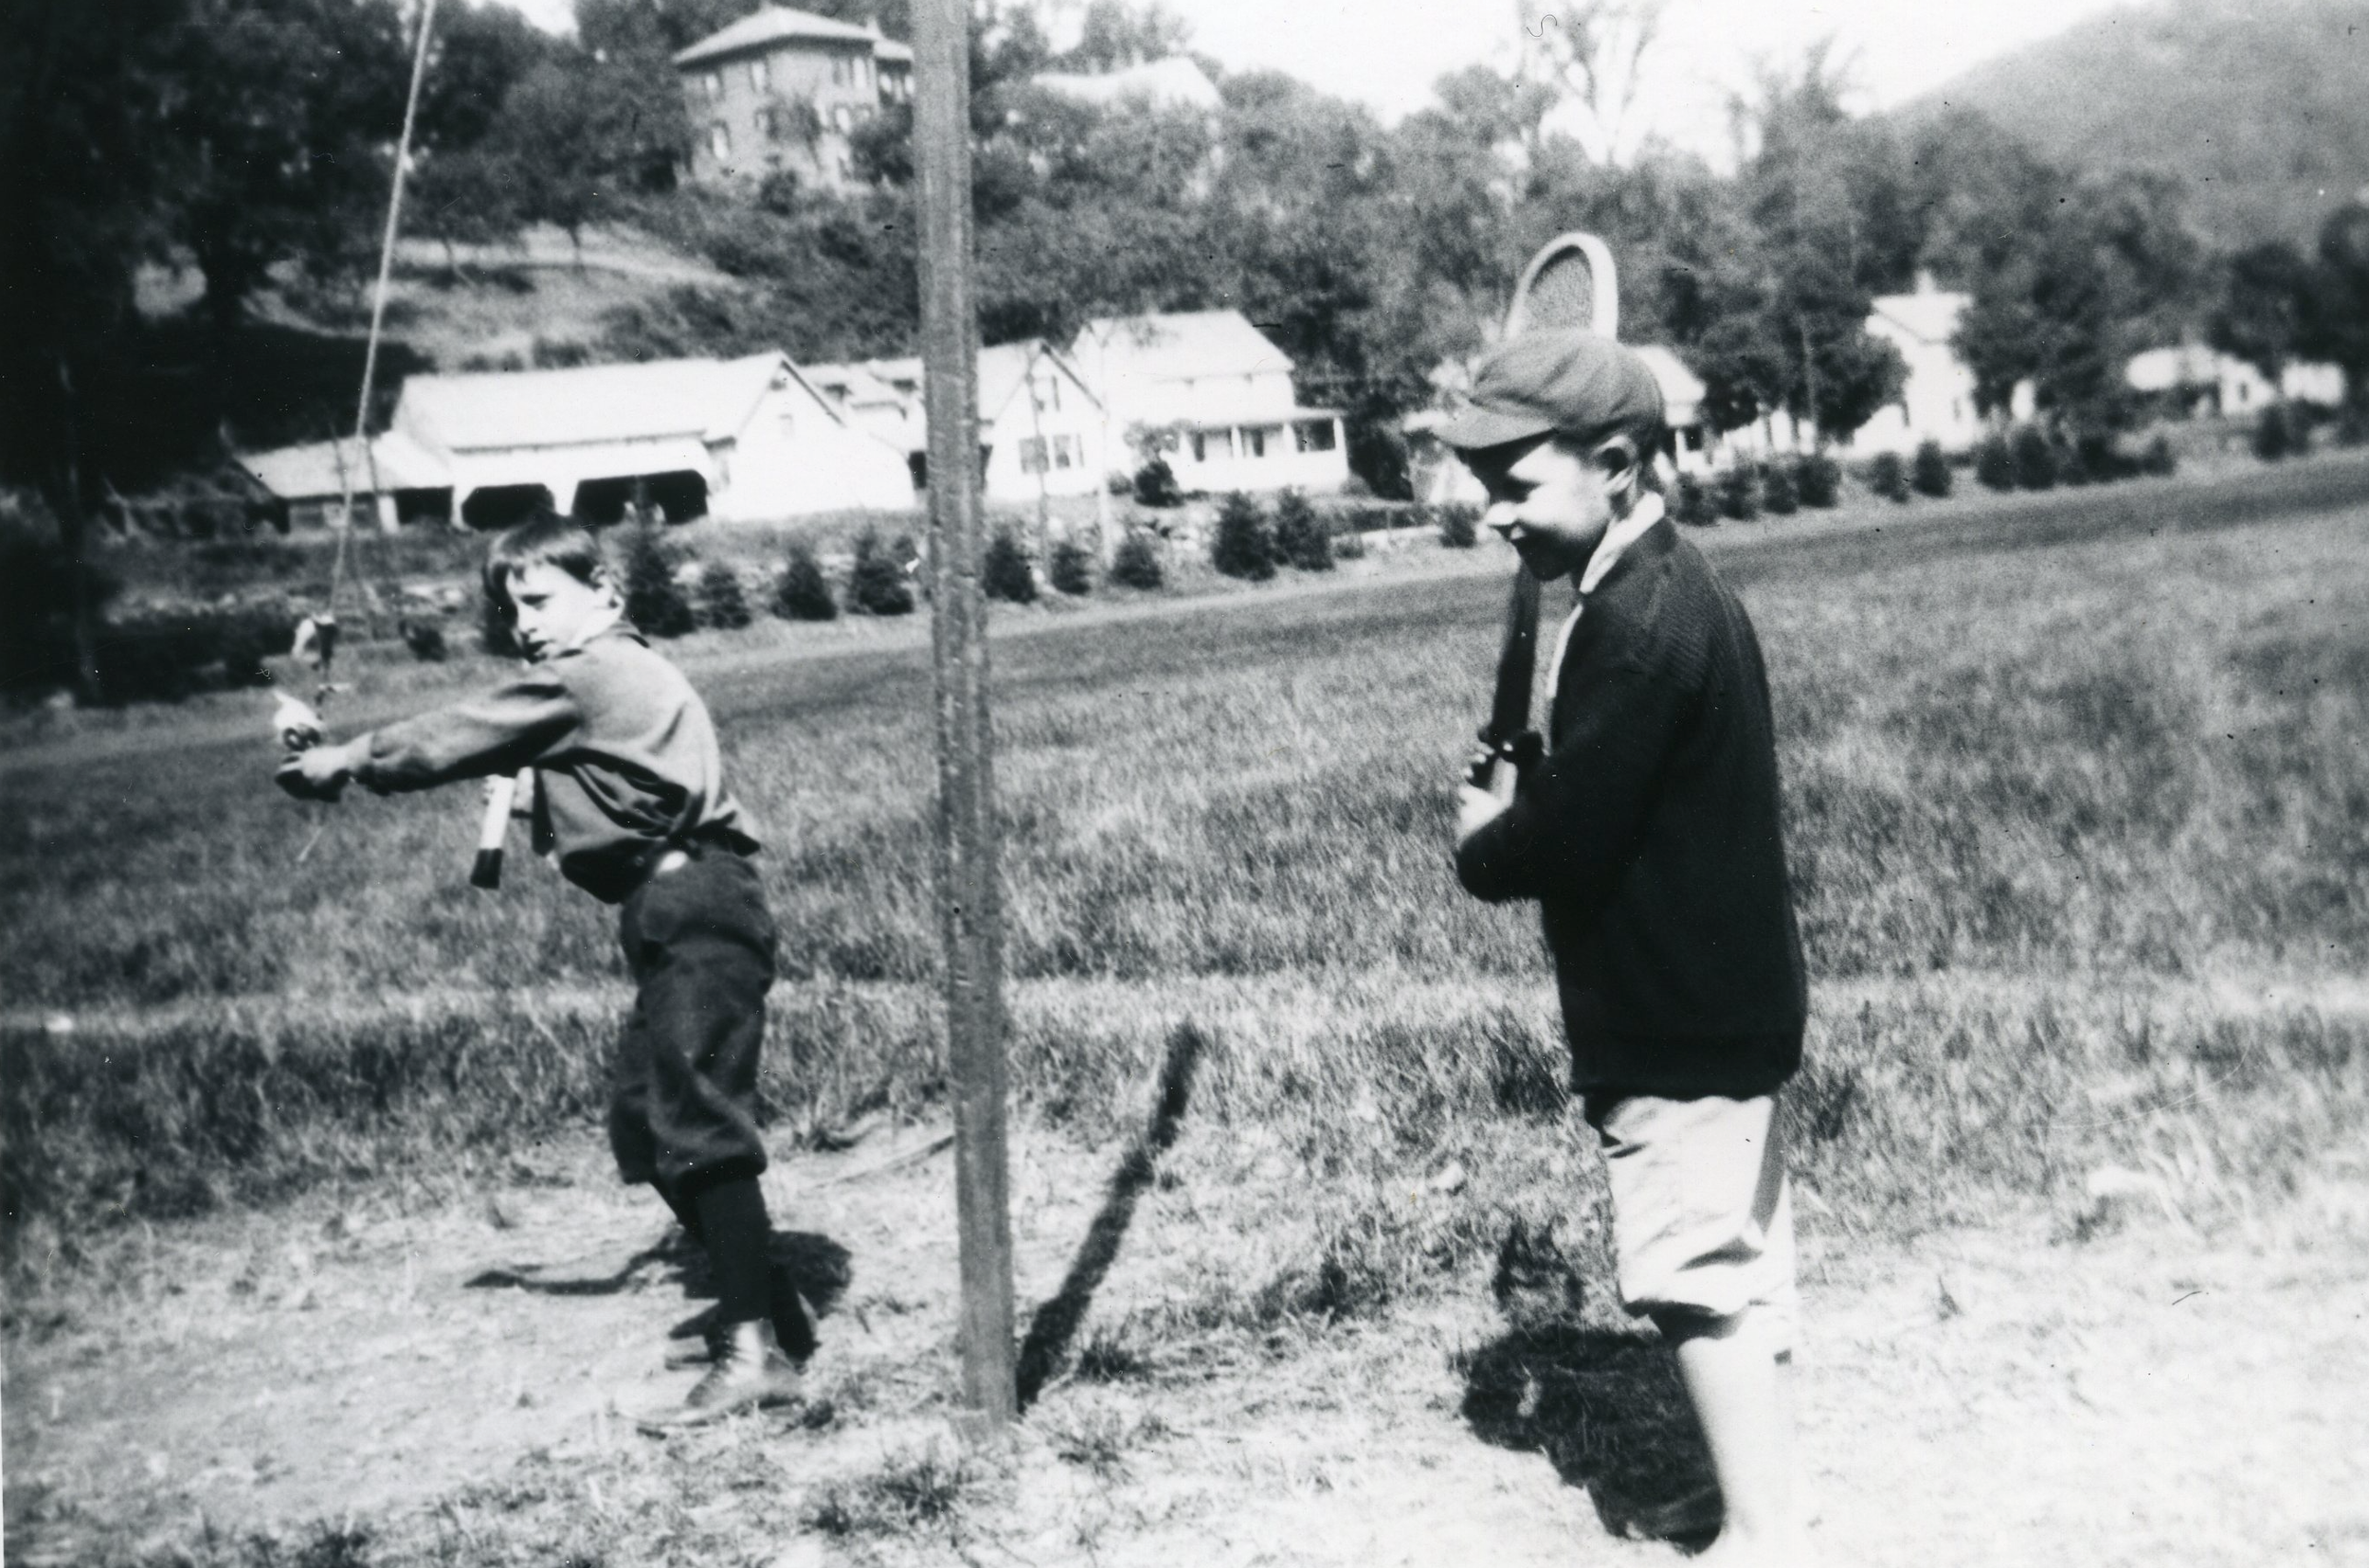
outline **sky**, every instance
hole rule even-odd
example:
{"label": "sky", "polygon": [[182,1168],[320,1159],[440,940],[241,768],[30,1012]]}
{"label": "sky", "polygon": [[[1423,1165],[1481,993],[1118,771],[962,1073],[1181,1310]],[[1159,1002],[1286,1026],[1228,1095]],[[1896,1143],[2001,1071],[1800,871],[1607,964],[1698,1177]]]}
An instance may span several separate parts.
{"label": "sky", "polygon": [[[1624,143],[1650,132],[1722,165],[1732,153],[1723,107],[1727,91],[1748,88],[1761,65],[1795,65],[1814,43],[1830,35],[1856,90],[1849,101],[1857,110],[1885,109],[1928,91],[1977,63],[2062,30],[2083,16],[2109,9],[2110,0],[1670,0],[1660,42],[1649,63]],[[1515,0],[1166,0],[1169,8],[1192,24],[1194,46],[1235,69],[1277,68],[1331,94],[1365,101],[1390,121],[1429,103],[1431,83],[1445,72],[1478,63],[1509,70],[1518,63],[1521,33]],[[534,20],[555,29],[566,27],[571,0],[509,0]],[[1082,0],[1052,0],[1044,9],[1056,15],[1076,16]]]}

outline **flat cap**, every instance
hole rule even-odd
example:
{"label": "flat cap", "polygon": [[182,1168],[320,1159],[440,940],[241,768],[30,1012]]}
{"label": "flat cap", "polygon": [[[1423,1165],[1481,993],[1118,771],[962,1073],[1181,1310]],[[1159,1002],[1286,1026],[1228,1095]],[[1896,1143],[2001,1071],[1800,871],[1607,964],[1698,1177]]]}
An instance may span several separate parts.
{"label": "flat cap", "polygon": [[1468,406],[1438,429],[1440,440],[1458,450],[1475,450],[1556,432],[1591,443],[1627,433],[1642,453],[1655,451],[1664,431],[1664,403],[1658,384],[1641,358],[1615,341],[1582,329],[1558,329],[1523,333],[1501,343],[1484,357],[1475,373]]}

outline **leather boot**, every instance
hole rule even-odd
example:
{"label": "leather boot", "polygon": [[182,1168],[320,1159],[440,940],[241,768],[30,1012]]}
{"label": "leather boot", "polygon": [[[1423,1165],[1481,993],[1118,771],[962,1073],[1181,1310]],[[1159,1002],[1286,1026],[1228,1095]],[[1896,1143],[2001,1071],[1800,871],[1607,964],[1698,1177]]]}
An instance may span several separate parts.
{"label": "leather boot", "polygon": [[680,1412],[659,1417],[650,1424],[670,1429],[699,1425],[740,1412],[797,1403],[802,1396],[800,1374],[782,1352],[770,1323],[759,1320],[720,1326],[714,1337],[710,1368],[692,1389]]}

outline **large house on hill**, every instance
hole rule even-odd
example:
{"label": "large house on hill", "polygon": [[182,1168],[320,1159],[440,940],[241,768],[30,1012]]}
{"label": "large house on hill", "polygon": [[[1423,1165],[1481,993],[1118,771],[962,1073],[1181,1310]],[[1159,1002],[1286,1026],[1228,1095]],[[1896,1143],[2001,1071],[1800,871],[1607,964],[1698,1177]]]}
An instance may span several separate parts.
{"label": "large house on hill", "polygon": [[887,104],[911,99],[913,53],[909,46],[884,38],[876,26],[859,27],[769,4],[674,56],[695,135],[689,177],[697,184],[724,184],[756,180],[785,170],[805,184],[837,190],[857,184],[849,149],[849,134]]}
{"label": "large house on hill", "polygon": [[1337,491],[1349,478],[1340,411],[1299,406],[1293,387],[1293,362],[1237,310],[1221,310],[1090,320],[1067,355],[1091,387],[1108,414],[1111,436],[1104,448],[1114,461],[1130,449],[1158,446],[1187,491]]}
{"label": "large house on hill", "polygon": [[[394,493],[404,515],[441,514],[475,528],[505,527],[540,503],[599,523],[617,520],[630,505],[644,506],[676,522],[705,514],[729,522],[770,520],[823,511],[911,508],[913,491],[898,449],[852,426],[784,355],[768,352],[731,361],[695,359],[516,372],[411,376],[403,387],[390,428],[365,456],[357,449],[344,459],[351,470],[374,458],[381,490]],[[301,520],[333,511],[341,486],[335,449],[310,447],[249,456],[243,463]],[[371,478],[356,473],[353,489],[369,493]],[[381,522],[391,523],[396,510],[381,500]]]}

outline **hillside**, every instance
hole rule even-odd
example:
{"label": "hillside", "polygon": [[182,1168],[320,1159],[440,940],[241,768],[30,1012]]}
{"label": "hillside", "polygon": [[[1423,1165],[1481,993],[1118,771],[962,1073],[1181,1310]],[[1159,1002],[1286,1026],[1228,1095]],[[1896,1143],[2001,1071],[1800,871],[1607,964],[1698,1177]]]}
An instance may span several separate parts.
{"label": "hillside", "polygon": [[1979,66],[1900,113],[1910,121],[1950,106],[1974,108],[2025,137],[2042,155],[2075,168],[2151,170],[2183,176],[2190,184],[2197,221],[2216,245],[2233,247],[2276,235],[2308,243],[2325,212],[2369,184],[2369,5],[2362,0],[2161,0],[2092,15],[2056,36]]}

